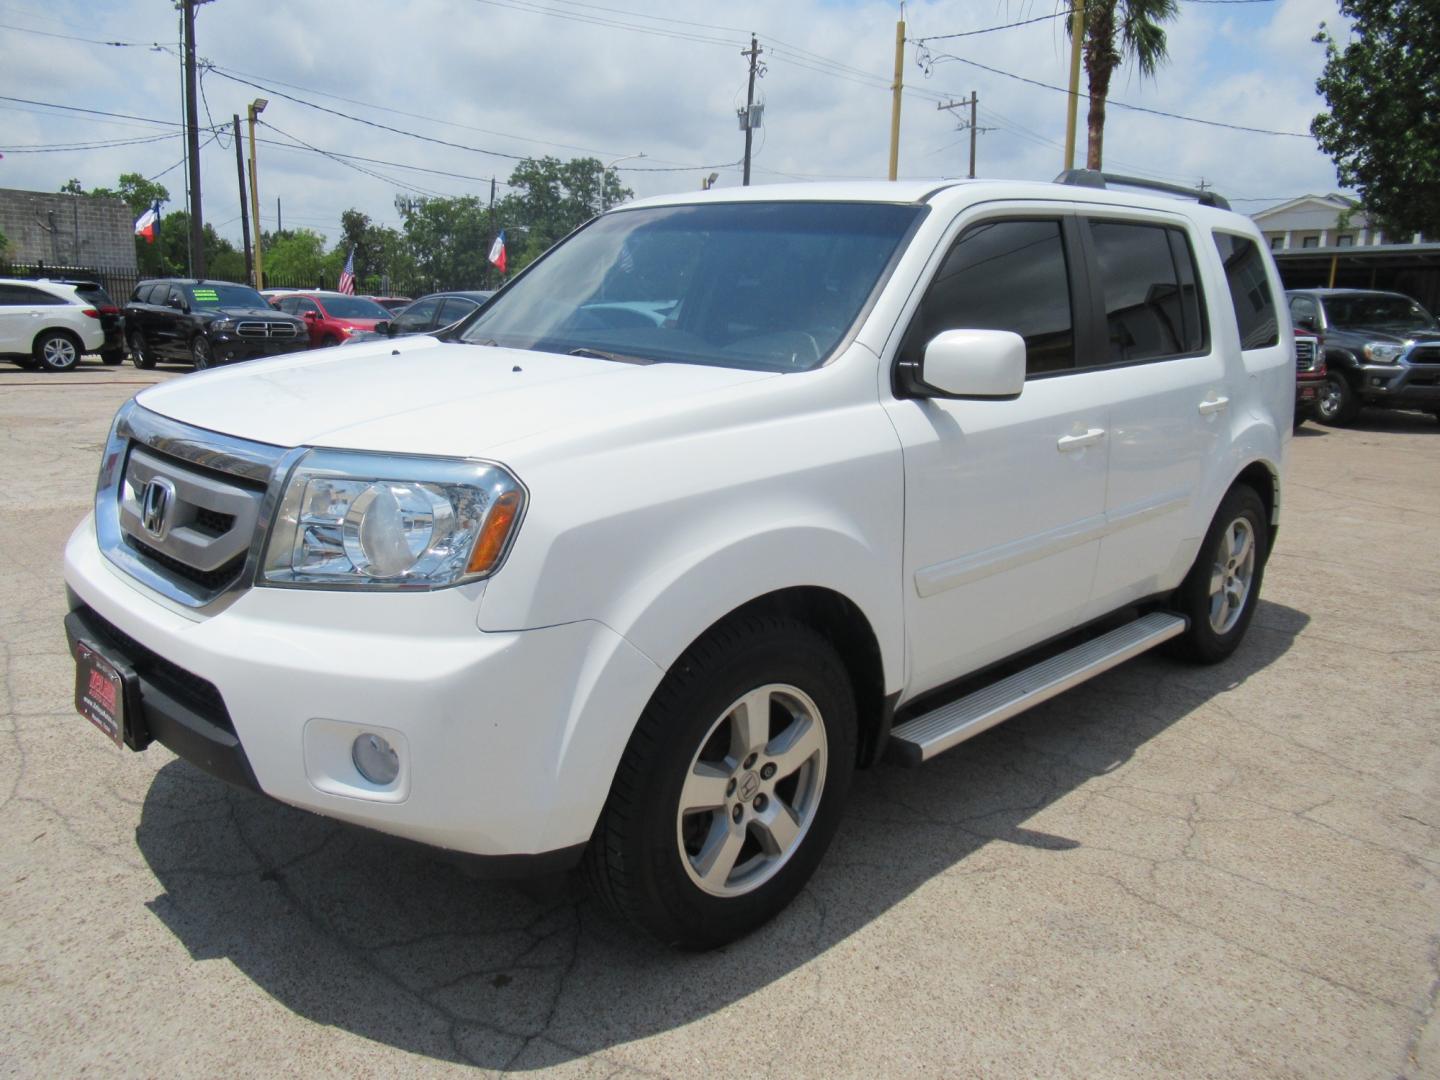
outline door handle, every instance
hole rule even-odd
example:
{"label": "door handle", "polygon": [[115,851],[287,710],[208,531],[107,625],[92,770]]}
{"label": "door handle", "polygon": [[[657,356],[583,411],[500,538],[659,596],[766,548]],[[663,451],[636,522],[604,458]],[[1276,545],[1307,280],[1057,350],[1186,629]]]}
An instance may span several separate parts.
{"label": "door handle", "polygon": [[1208,416],[1222,411],[1228,408],[1229,401],[1228,397],[1217,397],[1202,401],[1198,406],[1198,410],[1201,415]]}
{"label": "door handle", "polygon": [[1060,437],[1057,442],[1057,449],[1063,453],[1073,452],[1098,443],[1103,440],[1106,433],[1105,429],[1091,428],[1083,433]]}

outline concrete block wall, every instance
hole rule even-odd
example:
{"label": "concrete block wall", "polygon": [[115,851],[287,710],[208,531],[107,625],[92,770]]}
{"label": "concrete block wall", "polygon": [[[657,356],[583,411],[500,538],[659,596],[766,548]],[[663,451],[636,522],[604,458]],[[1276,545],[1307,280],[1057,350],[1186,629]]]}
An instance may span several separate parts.
{"label": "concrete block wall", "polygon": [[10,262],[85,267],[134,273],[137,268],[133,237],[133,222],[129,207],[120,198],[0,189],[0,230],[10,241],[3,257]]}

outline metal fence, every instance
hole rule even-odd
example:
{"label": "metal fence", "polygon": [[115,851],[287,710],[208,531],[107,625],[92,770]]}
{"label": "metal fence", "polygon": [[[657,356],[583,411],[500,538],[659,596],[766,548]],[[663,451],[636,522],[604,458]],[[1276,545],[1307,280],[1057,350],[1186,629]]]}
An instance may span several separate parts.
{"label": "metal fence", "polygon": [[52,265],[41,262],[33,263],[10,263],[0,260],[0,276],[33,280],[42,279],[64,279],[94,281],[100,284],[117,304],[125,304],[141,277],[136,270],[107,270],[91,267]]}

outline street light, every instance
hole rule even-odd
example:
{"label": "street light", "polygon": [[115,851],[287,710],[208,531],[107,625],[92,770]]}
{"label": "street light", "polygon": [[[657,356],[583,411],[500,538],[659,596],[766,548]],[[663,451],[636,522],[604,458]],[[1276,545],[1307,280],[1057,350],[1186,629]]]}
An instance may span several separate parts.
{"label": "street light", "polygon": [[258,190],[258,175],[256,159],[256,138],[255,134],[256,118],[268,106],[268,99],[258,98],[247,106],[247,117],[250,149],[249,172],[251,207],[255,233],[254,258],[254,286],[257,290],[263,287],[263,249]]}
{"label": "street light", "polygon": [[608,210],[608,199],[605,180],[608,173],[620,162],[636,159],[642,159],[646,157],[645,152],[620,157],[603,167],[601,179],[602,211]]}

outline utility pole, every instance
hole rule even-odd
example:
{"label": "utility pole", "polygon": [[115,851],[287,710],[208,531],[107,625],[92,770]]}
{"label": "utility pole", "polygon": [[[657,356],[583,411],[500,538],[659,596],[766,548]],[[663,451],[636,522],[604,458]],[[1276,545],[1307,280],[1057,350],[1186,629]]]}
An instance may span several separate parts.
{"label": "utility pole", "polygon": [[902,18],[897,22],[894,61],[894,80],[892,84],[892,107],[889,155],[889,178],[892,182],[897,179],[901,106],[903,87],[903,67],[905,36],[905,24],[902,5]]}
{"label": "utility pole", "polygon": [[263,259],[263,234],[259,203],[255,129],[258,115],[267,107],[268,101],[262,98],[257,98],[247,106],[247,118],[250,148],[249,165],[250,193],[252,216],[254,227],[254,287],[258,290],[264,288]]}
{"label": "utility pole", "polygon": [[753,129],[761,125],[754,104],[754,91],[757,74],[763,74],[763,70],[759,69],[758,59],[763,50],[759,48],[756,36],[752,34],[750,49],[741,51],[741,55],[749,57],[749,72],[746,108],[741,118],[741,125],[745,134],[742,186],[750,185]]}
{"label": "utility pole", "polygon": [[281,198],[277,195],[276,199],[277,207],[277,232],[283,232],[283,217],[281,203]]}
{"label": "utility pole", "polygon": [[991,130],[987,128],[979,128],[977,119],[978,94],[974,90],[969,98],[937,103],[937,110],[950,111],[968,105],[970,117],[968,123],[960,123],[957,129],[963,131],[968,127],[970,135],[969,178],[973,179],[976,175],[976,155],[977,145],[976,138],[979,132]]}
{"label": "utility pole", "polygon": [[1073,0],[1071,24],[1072,50],[1066,128],[1064,170],[1074,169],[1080,70],[1085,29],[1084,0]]}
{"label": "utility pole", "polygon": [[189,189],[190,194],[189,211],[191,265],[193,277],[204,279],[206,270],[203,243],[203,220],[200,173],[195,36],[195,7],[207,0],[179,0],[183,13],[184,47],[185,107]]}
{"label": "utility pole", "polygon": [[242,235],[247,281],[253,282],[253,254],[251,246],[245,175],[239,116],[232,113],[233,127],[233,140],[235,149]]}

